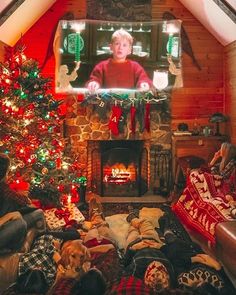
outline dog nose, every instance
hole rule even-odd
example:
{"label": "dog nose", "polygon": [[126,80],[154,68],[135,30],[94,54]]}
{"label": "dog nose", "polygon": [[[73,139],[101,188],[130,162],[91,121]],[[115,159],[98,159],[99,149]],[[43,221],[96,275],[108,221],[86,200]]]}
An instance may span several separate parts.
{"label": "dog nose", "polygon": [[75,270],[76,272],[80,272],[81,268],[80,267],[76,267]]}

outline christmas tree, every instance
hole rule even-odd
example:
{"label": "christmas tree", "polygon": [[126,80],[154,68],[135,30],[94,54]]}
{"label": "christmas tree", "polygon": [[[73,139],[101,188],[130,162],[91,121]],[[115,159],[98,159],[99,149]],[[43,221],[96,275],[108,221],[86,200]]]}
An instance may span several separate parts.
{"label": "christmas tree", "polygon": [[82,168],[78,159],[71,152],[69,145],[61,135],[61,123],[64,115],[60,113],[60,106],[62,101],[54,99],[51,93],[51,80],[42,76],[37,61],[27,58],[24,54],[24,46],[20,45],[15,48],[6,48],[5,61],[0,66],[0,152],[8,154],[11,160],[11,167],[9,175],[9,180],[12,188],[20,190],[30,190],[32,196],[40,199],[47,203],[51,202],[58,205],[63,198],[77,198],[77,190],[80,184],[86,181],[82,174]]}

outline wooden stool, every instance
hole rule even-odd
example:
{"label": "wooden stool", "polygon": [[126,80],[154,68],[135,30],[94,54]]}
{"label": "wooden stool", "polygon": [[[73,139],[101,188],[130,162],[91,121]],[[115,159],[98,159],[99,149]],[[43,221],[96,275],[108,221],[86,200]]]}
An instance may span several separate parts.
{"label": "wooden stool", "polygon": [[192,169],[200,168],[201,166],[206,165],[206,161],[202,158],[197,156],[190,155],[188,156],[184,156],[176,159],[176,168],[174,180],[174,194],[177,198],[177,196],[179,189],[182,191],[186,183],[186,179],[189,172]]}

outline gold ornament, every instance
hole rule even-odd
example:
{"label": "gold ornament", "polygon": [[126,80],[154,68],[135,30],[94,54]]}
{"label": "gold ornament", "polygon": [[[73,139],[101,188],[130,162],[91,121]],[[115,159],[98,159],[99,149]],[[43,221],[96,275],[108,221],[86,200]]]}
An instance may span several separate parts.
{"label": "gold ornament", "polygon": [[48,173],[48,170],[45,166],[42,170],[42,174],[44,174],[44,175]]}
{"label": "gold ornament", "polygon": [[27,136],[29,132],[27,131],[29,130],[25,129],[22,131],[22,136],[25,137]]}

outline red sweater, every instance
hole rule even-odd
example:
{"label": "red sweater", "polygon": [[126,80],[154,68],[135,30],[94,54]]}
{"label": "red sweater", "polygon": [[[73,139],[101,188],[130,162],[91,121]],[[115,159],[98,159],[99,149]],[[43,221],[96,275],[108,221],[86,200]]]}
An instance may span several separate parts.
{"label": "red sweater", "polygon": [[142,82],[147,82],[151,87],[152,81],[150,80],[142,66],[138,63],[134,61],[128,59],[124,62],[121,63],[115,62],[110,57],[109,59],[102,61],[95,66],[91,74],[88,82],[95,81],[99,83],[101,88],[139,88]]}

